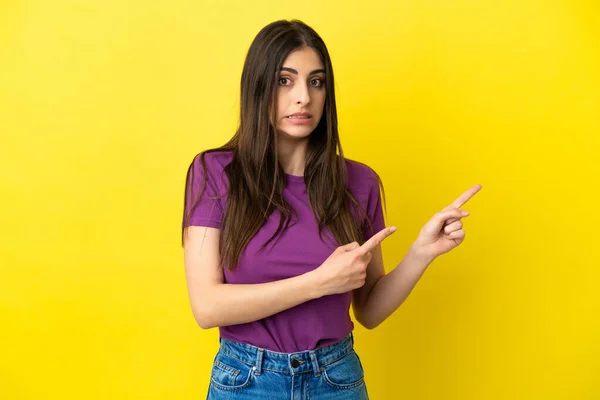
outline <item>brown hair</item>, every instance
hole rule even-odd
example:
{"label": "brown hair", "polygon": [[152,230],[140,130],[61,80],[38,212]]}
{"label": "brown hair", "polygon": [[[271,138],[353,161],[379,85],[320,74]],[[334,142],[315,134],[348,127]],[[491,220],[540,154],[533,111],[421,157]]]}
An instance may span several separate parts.
{"label": "brown hair", "polygon": [[[320,57],[325,69],[326,100],[321,120],[310,136],[306,157],[304,176],[308,197],[322,237],[323,229],[327,228],[340,244],[364,241],[362,230],[366,220],[372,232],[372,226],[363,208],[347,188],[347,170],[338,132],[333,70],[329,54],[324,42],[314,30],[299,20],[280,20],[267,25],[257,34],[248,51],[241,78],[241,111],[239,128],[233,137],[222,147],[207,150],[200,154],[203,170],[207,171],[203,154],[218,151],[233,151],[232,162],[225,167],[229,188],[220,241],[221,267],[226,266],[231,270],[235,268],[244,248],[277,207],[282,216],[276,233],[261,247],[262,250],[288,227],[291,215],[296,215],[295,211],[283,198],[286,176],[278,160],[277,136],[274,121],[277,87],[277,74],[287,56],[294,50],[307,46],[315,50]],[[187,174],[182,233],[182,245],[185,240],[185,234],[192,212],[202,196],[203,188],[190,205],[188,202],[189,191],[194,180],[192,164]],[[353,218],[353,210],[360,211],[360,218],[358,222]],[[380,189],[384,190],[379,176],[375,173]],[[204,173],[202,189],[206,182]]]}

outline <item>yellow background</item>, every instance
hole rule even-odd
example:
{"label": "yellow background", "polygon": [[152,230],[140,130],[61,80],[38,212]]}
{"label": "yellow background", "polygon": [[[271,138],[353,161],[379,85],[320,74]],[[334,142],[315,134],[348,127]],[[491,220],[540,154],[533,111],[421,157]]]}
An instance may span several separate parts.
{"label": "yellow background", "polygon": [[356,329],[356,347],[362,359],[372,399],[600,399],[599,197],[600,151],[600,4],[595,1],[392,0],[375,2],[341,1],[96,1],[4,0],[0,5],[0,227],[0,399],[204,399],[217,346],[218,330],[203,331],[195,324],[188,303],[179,237],[185,170],[196,152],[221,144],[232,135],[238,120],[239,81],[246,50],[259,29],[279,18],[299,18],[315,28],[327,43],[334,63],[342,140],[347,156],[370,164],[382,177],[387,190],[388,222],[400,228],[383,246],[388,271],[399,262],[425,222],[469,187],[480,182],[484,187],[464,208],[472,213],[465,221],[466,240],[459,248],[435,261],[400,309],[376,330]]}

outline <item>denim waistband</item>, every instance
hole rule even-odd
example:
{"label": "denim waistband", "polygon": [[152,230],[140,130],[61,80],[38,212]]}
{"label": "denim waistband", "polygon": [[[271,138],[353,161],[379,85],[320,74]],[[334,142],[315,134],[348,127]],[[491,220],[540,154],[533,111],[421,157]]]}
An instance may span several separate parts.
{"label": "denim waistband", "polygon": [[342,358],[353,350],[354,339],[352,333],[339,342],[320,348],[313,350],[291,353],[281,353],[261,348],[248,344],[228,340],[224,339],[220,339],[220,347],[219,351],[252,367],[256,375],[260,375],[264,369],[266,370],[291,375],[313,372],[315,376],[319,376],[324,366],[332,363]]}

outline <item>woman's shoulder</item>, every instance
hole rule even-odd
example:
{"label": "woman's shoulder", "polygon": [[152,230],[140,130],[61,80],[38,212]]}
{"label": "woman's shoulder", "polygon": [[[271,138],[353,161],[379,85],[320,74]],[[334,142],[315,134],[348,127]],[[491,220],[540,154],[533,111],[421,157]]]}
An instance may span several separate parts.
{"label": "woman's shoulder", "polygon": [[195,162],[199,162],[201,157],[203,157],[206,163],[212,166],[215,164],[225,166],[231,162],[233,157],[233,150],[210,149],[202,151],[195,156],[194,159]]}
{"label": "woman's shoulder", "polygon": [[362,182],[363,183],[366,181],[370,182],[374,181],[378,181],[378,176],[374,169],[365,163],[354,159],[345,158],[346,165],[348,177],[348,182],[349,184]]}
{"label": "woman's shoulder", "polygon": [[212,149],[202,151],[194,156],[190,167],[190,171],[192,179],[201,179],[197,177],[205,176],[210,185],[220,188],[227,188],[227,175],[225,172],[225,167],[230,164],[233,158],[233,151],[229,150]]}
{"label": "woman's shoulder", "polygon": [[193,158],[192,164],[194,165],[195,169],[204,171],[204,164],[209,174],[222,174],[226,166],[231,163],[233,156],[233,150],[221,150],[219,149],[215,150],[211,149],[209,150],[202,151]]}

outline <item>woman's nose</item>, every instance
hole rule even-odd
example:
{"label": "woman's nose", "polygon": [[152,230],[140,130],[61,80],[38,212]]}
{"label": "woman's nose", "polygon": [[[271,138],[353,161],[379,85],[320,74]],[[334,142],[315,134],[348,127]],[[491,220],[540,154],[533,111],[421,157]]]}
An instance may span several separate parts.
{"label": "woman's nose", "polygon": [[297,89],[295,93],[296,101],[297,104],[302,104],[307,105],[310,101],[310,96],[308,88],[306,84],[298,84],[296,87]]}

